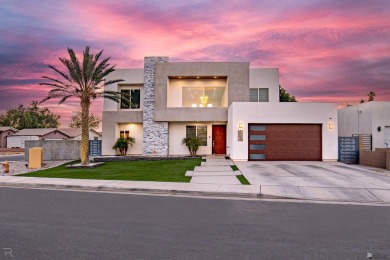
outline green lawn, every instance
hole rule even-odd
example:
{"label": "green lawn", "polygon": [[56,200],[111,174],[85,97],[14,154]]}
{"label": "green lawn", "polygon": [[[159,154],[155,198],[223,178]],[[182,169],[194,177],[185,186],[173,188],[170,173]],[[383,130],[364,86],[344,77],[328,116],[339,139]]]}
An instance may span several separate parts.
{"label": "green lawn", "polygon": [[173,182],[190,182],[191,177],[186,177],[184,176],[187,170],[193,170],[195,166],[199,166],[201,162],[201,158],[197,158],[193,159],[175,160],[153,161],[137,161],[115,162],[107,162],[102,166],[90,169],[85,169],[77,168],[67,169],[62,165],[54,168],[28,173],[19,176],[30,177],[68,178],[81,179],[117,180],[148,181]]}

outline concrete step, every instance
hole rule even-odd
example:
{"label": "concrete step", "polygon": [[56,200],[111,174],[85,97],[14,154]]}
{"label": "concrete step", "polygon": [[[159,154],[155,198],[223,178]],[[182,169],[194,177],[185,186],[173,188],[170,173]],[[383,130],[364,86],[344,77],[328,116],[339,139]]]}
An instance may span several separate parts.
{"label": "concrete step", "polygon": [[200,165],[204,166],[202,165],[207,166],[229,166],[229,163],[225,160],[223,161],[208,161],[203,164]]}
{"label": "concrete step", "polygon": [[192,176],[236,176],[234,172],[232,171],[222,172],[224,171],[216,172],[207,172],[195,171],[197,172],[193,172]]}
{"label": "concrete step", "polygon": [[186,171],[185,175],[186,177],[190,177],[193,176],[194,171]]}
{"label": "concrete step", "polygon": [[241,184],[239,180],[234,176],[193,176],[191,180],[191,183],[214,184]]}
{"label": "concrete step", "polygon": [[210,166],[206,165],[208,166],[196,166],[194,170],[195,172],[199,171],[204,172],[210,172],[227,171],[232,171],[232,168],[229,166]]}

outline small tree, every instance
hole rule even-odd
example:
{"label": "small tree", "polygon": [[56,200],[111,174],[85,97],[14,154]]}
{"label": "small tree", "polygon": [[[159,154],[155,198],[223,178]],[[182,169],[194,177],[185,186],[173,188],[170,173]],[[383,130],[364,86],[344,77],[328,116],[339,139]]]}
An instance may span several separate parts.
{"label": "small tree", "polygon": [[[69,124],[69,127],[72,128],[81,128],[82,126],[82,115],[80,111],[74,111],[72,114],[71,120]],[[91,129],[95,129],[99,127],[101,120],[102,119],[98,117],[91,113],[89,116],[89,128]]]}
{"label": "small tree", "polygon": [[186,145],[187,146],[191,156],[196,156],[197,151],[199,147],[199,146],[203,145],[203,141],[201,138],[197,137],[187,137],[182,139],[182,145]]}
{"label": "small tree", "polygon": [[135,138],[131,137],[127,137],[129,138],[118,138],[116,142],[113,147],[113,149],[118,149],[121,155],[124,156],[127,154],[129,143],[131,147],[134,143],[135,145]]}
{"label": "small tree", "polygon": [[374,97],[376,96],[376,93],[372,91],[371,91],[366,95],[370,98],[368,98],[369,103],[370,101],[374,101]]}
{"label": "small tree", "polygon": [[297,102],[296,98],[294,98],[296,97],[291,95],[280,85],[279,84],[280,92],[280,102]]}

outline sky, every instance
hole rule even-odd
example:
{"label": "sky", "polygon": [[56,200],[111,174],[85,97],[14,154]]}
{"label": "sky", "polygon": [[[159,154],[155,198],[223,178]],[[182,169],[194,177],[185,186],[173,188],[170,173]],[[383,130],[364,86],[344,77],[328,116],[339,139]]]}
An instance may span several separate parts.
{"label": "sky", "polygon": [[[281,0],[276,1],[262,0],[161,0],[135,1],[99,0],[42,0],[36,1],[14,0],[0,0],[0,115],[20,104],[27,105],[34,100],[41,101],[50,89],[39,85],[43,76],[54,76],[47,64],[54,65],[65,72],[59,63],[58,57],[67,57],[67,46],[80,53],[89,45],[94,53],[104,49],[103,57],[111,57],[110,63],[118,68],[132,68],[143,67],[144,56],[169,56],[172,62],[191,61],[249,61],[252,67],[278,67],[280,74],[280,84],[300,102],[336,102],[339,107],[349,104],[356,104],[362,99],[367,100],[369,91],[375,91],[377,101],[390,101],[390,0]],[[62,127],[67,127],[72,111],[79,110],[79,101],[72,99],[58,106],[58,100],[48,101],[42,104],[61,117]],[[96,100],[92,105],[92,113],[101,116],[102,100]]]}

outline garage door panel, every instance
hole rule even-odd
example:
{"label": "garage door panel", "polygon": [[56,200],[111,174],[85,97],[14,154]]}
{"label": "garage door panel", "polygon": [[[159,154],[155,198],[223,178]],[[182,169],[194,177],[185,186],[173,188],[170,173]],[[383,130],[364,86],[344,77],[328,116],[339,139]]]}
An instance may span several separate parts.
{"label": "garage door panel", "polygon": [[[249,160],[322,160],[322,125],[304,124],[250,124],[249,129],[264,129],[264,131],[249,131]],[[258,150],[259,147],[254,145],[265,145],[265,150]],[[263,159],[255,159],[260,157],[258,154],[264,154]],[[256,156],[251,156],[252,153]]]}

